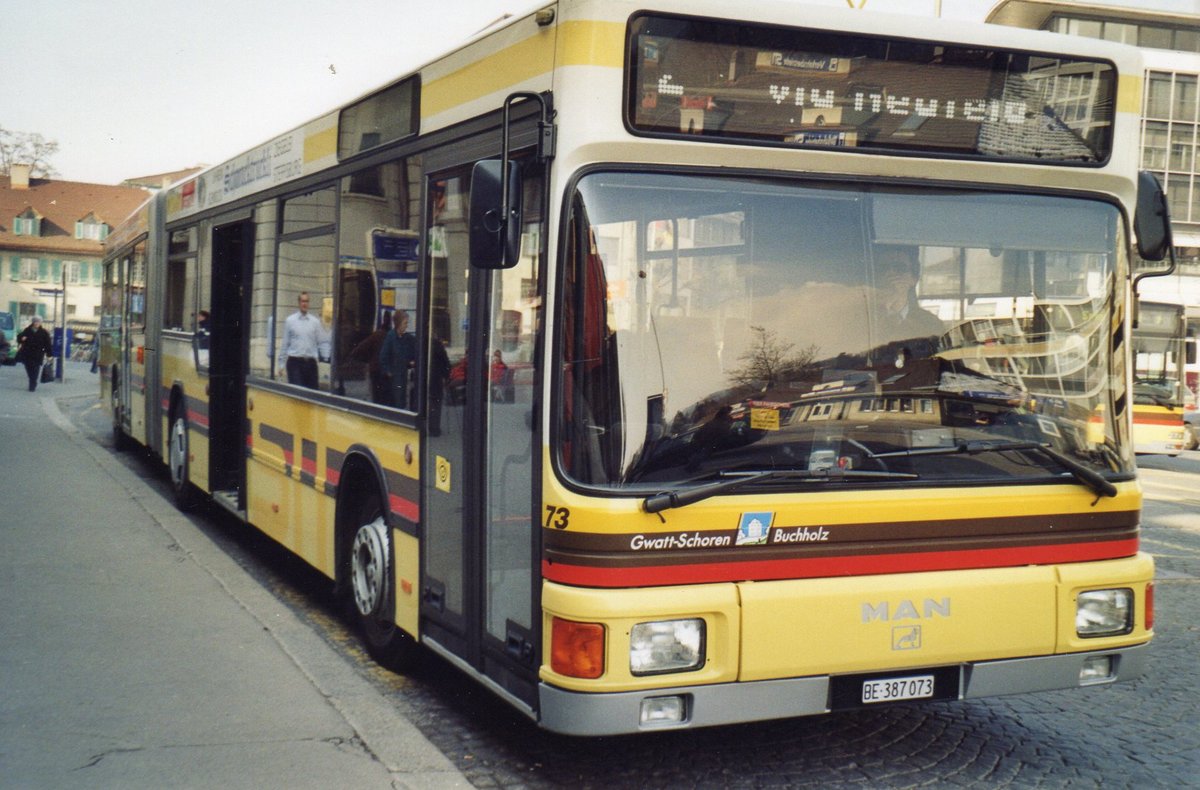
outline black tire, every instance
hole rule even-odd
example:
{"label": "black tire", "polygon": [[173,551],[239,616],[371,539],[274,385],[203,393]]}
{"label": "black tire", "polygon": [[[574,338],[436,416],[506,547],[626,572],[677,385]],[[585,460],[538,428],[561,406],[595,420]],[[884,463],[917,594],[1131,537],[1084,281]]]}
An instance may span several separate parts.
{"label": "black tire", "polygon": [[122,426],[123,416],[123,407],[120,395],[118,371],[115,367],[111,375],[110,403],[113,423],[112,430],[113,447],[118,452],[129,450],[131,443],[129,438],[125,433]]}
{"label": "black tire", "polygon": [[347,556],[347,571],[349,606],[369,654],[382,666],[399,671],[411,665],[415,657],[417,645],[411,637],[394,623],[394,600],[395,578],[390,531],[377,497],[369,496],[362,502],[352,523]]}
{"label": "black tire", "polygon": [[167,461],[174,501],[178,509],[186,512],[195,507],[197,500],[197,490],[190,481],[190,467],[188,429],[186,417],[175,413],[172,417],[169,431]]}

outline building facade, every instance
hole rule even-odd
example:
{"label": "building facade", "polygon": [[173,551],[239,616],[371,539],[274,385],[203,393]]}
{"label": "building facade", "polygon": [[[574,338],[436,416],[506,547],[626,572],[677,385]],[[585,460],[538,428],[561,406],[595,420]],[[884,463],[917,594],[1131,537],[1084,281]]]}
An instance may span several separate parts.
{"label": "building facade", "polygon": [[119,223],[151,194],[146,188],[129,186],[112,186],[30,177],[28,165],[12,165],[10,176],[0,176],[0,311],[13,314],[17,328],[23,328],[35,314],[54,326],[66,325],[81,333],[93,332],[98,322],[101,300],[103,242],[110,229]]}
{"label": "building facade", "polygon": [[[1169,205],[1178,267],[1174,276],[1143,280],[1139,289],[1145,299],[1200,307],[1200,156],[1196,155],[1200,137],[1200,17],[1194,4],[1172,3],[1168,0],[1124,5],[1066,0],[1000,0],[988,15],[987,22],[1121,42],[1141,48],[1146,65],[1142,126],[1142,167],[1156,174],[1165,189]],[[1189,6],[1192,10],[1164,10]]]}

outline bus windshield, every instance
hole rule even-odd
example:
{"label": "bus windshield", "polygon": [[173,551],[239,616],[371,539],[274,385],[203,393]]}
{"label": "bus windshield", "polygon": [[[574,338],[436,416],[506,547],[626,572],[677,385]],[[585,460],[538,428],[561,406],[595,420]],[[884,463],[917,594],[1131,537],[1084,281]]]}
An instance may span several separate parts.
{"label": "bus windshield", "polygon": [[[1117,411],[1126,407],[1125,372],[1113,351],[1122,321],[1113,295],[1127,268],[1123,225],[1118,209],[1106,202],[1061,196],[638,172],[589,174],[578,182],[570,214],[555,440],[565,476],[584,486],[642,491],[741,474],[784,486],[803,480],[852,485],[1061,478],[1070,464],[1100,473],[1132,471],[1127,435]],[[812,477],[761,474],[780,471],[810,472]]]}

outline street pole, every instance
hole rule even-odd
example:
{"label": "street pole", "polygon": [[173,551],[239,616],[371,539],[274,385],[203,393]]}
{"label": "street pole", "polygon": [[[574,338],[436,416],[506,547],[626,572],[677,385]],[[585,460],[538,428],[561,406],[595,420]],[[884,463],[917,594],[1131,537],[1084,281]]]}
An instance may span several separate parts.
{"label": "street pole", "polygon": [[63,303],[61,326],[61,341],[57,363],[56,380],[61,383],[65,381],[65,362],[68,342],[67,321],[67,285],[68,279],[67,274],[68,264],[63,261],[61,274],[62,280],[61,286]]}

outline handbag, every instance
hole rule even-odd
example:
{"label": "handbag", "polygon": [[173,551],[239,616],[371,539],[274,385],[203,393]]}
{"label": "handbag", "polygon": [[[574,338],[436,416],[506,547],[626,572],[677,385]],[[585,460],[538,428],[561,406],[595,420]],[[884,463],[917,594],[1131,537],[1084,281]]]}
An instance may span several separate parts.
{"label": "handbag", "polygon": [[40,383],[47,383],[54,380],[54,363],[53,359],[49,359],[44,362],[42,367],[40,379]]}

